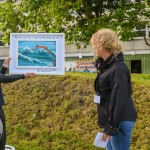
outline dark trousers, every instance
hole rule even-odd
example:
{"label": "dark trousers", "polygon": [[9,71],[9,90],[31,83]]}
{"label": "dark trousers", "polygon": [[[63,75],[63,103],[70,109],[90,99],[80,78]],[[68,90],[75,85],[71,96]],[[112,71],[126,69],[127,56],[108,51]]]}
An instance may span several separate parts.
{"label": "dark trousers", "polygon": [[0,118],[3,124],[3,134],[1,139],[0,140],[0,150],[5,150],[6,138],[6,130],[5,117],[4,112],[1,106],[0,108]]}

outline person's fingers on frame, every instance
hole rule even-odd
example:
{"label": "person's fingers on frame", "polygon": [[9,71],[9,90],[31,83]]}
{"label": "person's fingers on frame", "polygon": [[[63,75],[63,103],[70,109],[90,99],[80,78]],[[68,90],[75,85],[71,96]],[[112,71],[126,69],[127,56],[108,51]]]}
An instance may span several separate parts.
{"label": "person's fingers on frame", "polygon": [[5,60],[4,63],[9,63],[12,58],[8,56]]}
{"label": "person's fingers on frame", "polygon": [[6,59],[6,60],[10,60],[10,59],[9,55]]}
{"label": "person's fingers on frame", "polygon": [[34,77],[36,75],[30,75],[30,77]]}
{"label": "person's fingers on frame", "polygon": [[35,73],[31,73],[30,76],[30,77],[34,77],[35,75]]}
{"label": "person's fingers on frame", "polygon": [[10,56],[8,60],[10,61],[12,58]]}
{"label": "person's fingers on frame", "polygon": [[26,73],[24,74],[25,78],[30,78],[35,76],[35,73]]}

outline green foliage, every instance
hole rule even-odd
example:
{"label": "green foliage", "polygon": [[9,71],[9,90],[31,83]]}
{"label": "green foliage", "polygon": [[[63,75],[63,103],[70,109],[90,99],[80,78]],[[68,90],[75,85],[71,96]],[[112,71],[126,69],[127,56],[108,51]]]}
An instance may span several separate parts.
{"label": "green foliage", "polygon": [[[3,91],[5,100],[5,104],[4,108],[6,117],[7,129],[7,144],[13,145],[17,150],[101,150],[93,145],[93,141],[98,131],[100,131],[97,124],[97,110],[96,106],[93,102],[94,89],[93,85],[96,74],[94,73],[68,73],[64,76],[38,76],[34,78],[30,79],[20,80],[13,83],[7,84],[3,84]],[[131,141],[131,150],[148,150],[149,146],[150,133],[150,122],[149,118],[150,112],[150,75],[144,75],[132,74],[133,92],[133,97],[136,107],[138,111],[138,117],[133,133]]]}
{"label": "green foliage", "polygon": [[148,9],[144,8],[149,6],[142,2],[138,1],[140,0],[135,0],[135,2],[126,3],[126,0],[119,0],[115,1],[101,0],[102,1],[96,0],[77,0],[79,1],[72,0],[68,1],[64,0],[31,0],[25,1],[27,0],[23,0],[19,3],[17,3],[8,1],[4,3],[0,4],[0,29],[4,34],[3,41],[8,43],[9,39],[9,33],[14,32],[26,32],[24,31],[33,32],[64,32],[66,35],[66,43],[76,43],[79,48],[81,42],[85,43],[85,45],[89,44],[90,39],[93,33],[102,28],[110,28],[116,30],[119,34],[122,40],[130,40],[137,34],[131,30],[134,28],[145,25],[148,27],[150,26],[149,22],[150,14]]}

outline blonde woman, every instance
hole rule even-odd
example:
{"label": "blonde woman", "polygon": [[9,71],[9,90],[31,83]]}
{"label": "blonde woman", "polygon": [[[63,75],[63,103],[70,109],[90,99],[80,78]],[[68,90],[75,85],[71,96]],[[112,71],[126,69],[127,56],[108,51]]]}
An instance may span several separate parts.
{"label": "blonde woman", "polygon": [[113,31],[109,29],[103,29],[98,31],[93,35],[91,39],[92,47],[94,53],[97,59],[95,62],[95,66],[97,67],[98,71],[94,86],[95,86],[95,92],[99,99],[97,103],[98,113],[98,123],[99,127],[103,129],[102,140],[106,141],[107,137],[109,140],[106,147],[107,150],[130,150],[130,139],[133,128],[137,117],[137,113],[131,96],[132,94],[132,89],[131,84],[130,73],[127,67],[124,62],[124,58],[123,56],[121,43],[118,38],[117,34]]}

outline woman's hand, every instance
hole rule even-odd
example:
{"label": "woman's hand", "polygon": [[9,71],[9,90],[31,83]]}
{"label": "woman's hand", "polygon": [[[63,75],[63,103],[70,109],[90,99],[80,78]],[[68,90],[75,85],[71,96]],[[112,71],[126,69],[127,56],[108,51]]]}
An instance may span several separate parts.
{"label": "woman's hand", "polygon": [[24,74],[25,78],[31,78],[35,76],[35,73],[26,73]]}
{"label": "woman's hand", "polygon": [[102,141],[106,141],[107,139],[111,139],[113,137],[111,136],[110,136],[104,133],[102,133]]}

